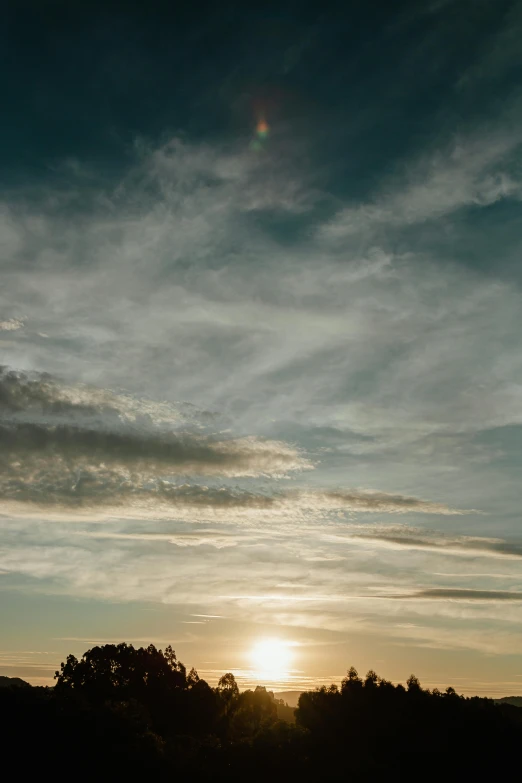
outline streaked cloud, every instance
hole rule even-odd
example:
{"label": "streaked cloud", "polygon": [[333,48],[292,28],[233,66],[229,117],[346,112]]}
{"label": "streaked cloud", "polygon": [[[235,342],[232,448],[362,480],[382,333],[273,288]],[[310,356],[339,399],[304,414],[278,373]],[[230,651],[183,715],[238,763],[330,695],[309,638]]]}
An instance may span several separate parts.
{"label": "streaked cloud", "polygon": [[475,556],[516,559],[522,558],[522,542],[512,541],[506,541],[500,538],[495,538],[480,536],[456,536],[437,534],[413,529],[396,531],[392,529],[373,532],[368,530],[361,534],[355,534],[355,538],[387,546],[406,549],[426,549],[437,552],[462,556]]}
{"label": "streaked cloud", "polygon": [[264,514],[281,515],[338,511],[350,513],[419,513],[457,515],[468,512],[413,497],[369,490],[272,489],[263,492],[234,488],[175,483],[177,477],[195,475],[223,478],[282,477],[292,472],[313,469],[313,464],[302,451],[288,443],[250,436],[238,438],[211,429],[217,417],[183,406],[140,399],[87,385],[69,386],[46,374],[16,372],[0,368],[0,441],[3,472],[0,481],[0,496],[12,514],[17,504],[34,504],[43,509],[51,506],[100,510],[103,506],[109,514],[138,513],[176,514],[184,516]]}
{"label": "streaked cloud", "polygon": [[468,206],[487,206],[506,198],[519,199],[522,195],[522,180],[514,174],[513,157],[519,154],[522,137],[518,131],[508,132],[498,129],[483,134],[453,140],[445,150],[438,150],[408,166],[402,177],[388,184],[373,202],[340,211],[324,229],[325,235],[338,239],[354,234],[371,231],[378,232],[387,227],[401,228],[437,219]]}
{"label": "streaked cloud", "polygon": [[307,500],[312,506],[339,509],[344,509],[351,512],[395,514],[416,513],[436,514],[457,516],[477,512],[469,510],[454,509],[442,503],[432,502],[413,497],[369,490],[360,491],[352,490],[332,490],[320,492],[303,494],[303,503],[306,507]]}
{"label": "streaked cloud", "polygon": [[[136,400],[99,389],[60,387],[56,380],[43,375],[27,375],[3,370],[0,374],[0,436],[3,472],[0,489],[3,498],[19,502],[76,504],[112,501],[116,503],[136,491],[147,499],[160,498],[167,503],[176,497],[184,499],[187,506],[203,501],[203,505],[239,505],[242,500],[232,493],[190,493],[188,488],[172,487],[162,478],[190,474],[229,477],[280,476],[290,471],[311,468],[311,463],[295,448],[282,442],[252,437],[233,438],[219,433],[205,432],[202,423],[197,426],[174,409],[169,421],[169,405]],[[259,496],[257,505],[271,502]],[[200,421],[210,418],[202,413]]]}
{"label": "streaked cloud", "polygon": [[[0,291],[2,313],[28,313],[29,328],[2,330],[2,361],[15,368],[0,370],[0,521],[4,544],[0,553],[2,579],[20,589],[100,601],[179,605],[244,622],[312,629],[397,644],[491,652],[522,650],[516,567],[522,552],[517,536],[518,484],[501,471],[502,447],[489,445],[489,434],[521,426],[522,373],[519,343],[522,313],[519,289],[501,275],[485,273],[441,252],[426,227],[443,236],[448,221],[471,207],[482,214],[520,198],[518,132],[484,128],[482,132],[436,143],[354,205],[321,192],[276,149],[262,158],[250,155],[242,143],[136,145],[134,162],[116,184],[108,186],[93,172],[79,184],[72,170],[67,186],[8,200],[3,209],[5,286]],[[481,558],[496,558],[494,591]],[[483,260],[485,251],[475,243],[468,254]],[[440,530],[421,529],[426,514]],[[386,524],[399,516],[413,525]],[[459,565],[443,575],[449,558]],[[485,640],[484,627],[496,629]]]}
{"label": "streaked cloud", "polygon": [[510,591],[445,588],[432,588],[417,591],[413,593],[409,593],[394,595],[387,595],[386,598],[401,599],[457,600],[468,601],[522,601],[522,592]]}

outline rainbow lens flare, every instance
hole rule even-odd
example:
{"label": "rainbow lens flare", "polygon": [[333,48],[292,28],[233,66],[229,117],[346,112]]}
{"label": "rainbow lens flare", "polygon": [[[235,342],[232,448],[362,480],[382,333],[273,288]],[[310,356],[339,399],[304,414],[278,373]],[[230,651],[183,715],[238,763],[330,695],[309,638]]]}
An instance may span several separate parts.
{"label": "rainbow lens flare", "polygon": [[263,139],[267,139],[269,132],[269,127],[265,120],[261,119],[257,124],[256,129],[256,134],[258,138]]}

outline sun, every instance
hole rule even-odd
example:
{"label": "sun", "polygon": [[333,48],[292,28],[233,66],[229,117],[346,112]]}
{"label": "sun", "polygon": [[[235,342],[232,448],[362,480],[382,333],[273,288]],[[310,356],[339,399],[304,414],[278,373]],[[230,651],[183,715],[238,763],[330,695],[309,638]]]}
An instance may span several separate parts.
{"label": "sun", "polygon": [[257,641],[251,651],[251,660],[256,670],[259,674],[268,675],[272,677],[277,677],[287,674],[293,656],[290,647],[290,643],[277,639],[265,639]]}

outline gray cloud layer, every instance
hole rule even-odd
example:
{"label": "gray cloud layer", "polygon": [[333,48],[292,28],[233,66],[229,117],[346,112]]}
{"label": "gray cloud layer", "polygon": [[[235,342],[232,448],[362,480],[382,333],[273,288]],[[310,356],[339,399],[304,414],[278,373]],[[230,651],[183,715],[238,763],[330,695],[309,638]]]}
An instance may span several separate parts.
{"label": "gray cloud layer", "polygon": [[312,466],[294,447],[282,442],[249,437],[237,438],[206,432],[187,426],[188,422],[174,410],[170,422],[167,415],[167,405],[135,402],[107,391],[90,388],[62,388],[57,380],[45,375],[17,373],[3,369],[0,373],[0,492],[4,498],[42,503],[71,503],[112,499],[117,503],[124,495],[135,492],[151,495],[152,491],[166,500],[176,492],[160,479],[192,474],[223,477],[277,476]]}
{"label": "gray cloud layer", "polygon": [[136,400],[110,391],[86,386],[68,386],[46,374],[16,372],[3,368],[0,372],[0,495],[5,502],[32,503],[39,506],[116,507],[126,505],[133,509],[183,513],[250,513],[294,514],[340,512],[459,514],[463,511],[413,497],[367,490],[316,490],[297,489],[258,491],[173,483],[184,475],[203,475],[219,478],[268,476],[275,477],[313,467],[302,452],[287,443],[251,437],[226,437],[197,422],[193,412],[191,421],[177,408],[167,404]]}
{"label": "gray cloud layer", "polygon": [[445,588],[432,588],[417,591],[409,594],[386,596],[387,598],[410,599],[456,600],[469,601],[522,601],[522,592],[510,591],[467,589]]}
{"label": "gray cloud layer", "polygon": [[355,537],[373,542],[405,549],[425,549],[437,552],[451,554],[465,554],[479,556],[504,557],[517,559],[522,557],[522,543],[492,538],[473,536],[461,536],[455,537],[426,533],[413,529],[398,532],[391,531],[366,532]]}

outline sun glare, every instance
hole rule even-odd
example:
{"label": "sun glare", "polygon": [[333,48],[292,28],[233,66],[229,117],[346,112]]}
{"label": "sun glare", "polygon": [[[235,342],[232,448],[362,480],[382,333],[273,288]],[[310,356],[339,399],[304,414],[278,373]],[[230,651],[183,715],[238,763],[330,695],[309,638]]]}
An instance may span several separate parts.
{"label": "sun glare", "polygon": [[287,674],[290,665],[292,661],[292,654],[289,643],[276,639],[267,639],[258,641],[252,649],[251,654],[251,659],[256,671],[260,674],[266,674],[273,678]]}

